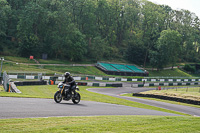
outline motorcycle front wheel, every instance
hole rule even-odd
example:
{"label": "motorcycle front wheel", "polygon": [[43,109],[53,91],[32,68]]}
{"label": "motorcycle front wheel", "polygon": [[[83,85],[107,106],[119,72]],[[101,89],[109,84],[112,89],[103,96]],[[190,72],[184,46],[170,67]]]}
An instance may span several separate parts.
{"label": "motorcycle front wheel", "polygon": [[57,91],[54,95],[54,99],[56,103],[60,103],[62,100],[62,96],[60,92],[61,91]]}
{"label": "motorcycle front wheel", "polygon": [[78,104],[80,101],[81,97],[79,93],[76,93],[74,97],[73,96],[72,100],[74,104]]}

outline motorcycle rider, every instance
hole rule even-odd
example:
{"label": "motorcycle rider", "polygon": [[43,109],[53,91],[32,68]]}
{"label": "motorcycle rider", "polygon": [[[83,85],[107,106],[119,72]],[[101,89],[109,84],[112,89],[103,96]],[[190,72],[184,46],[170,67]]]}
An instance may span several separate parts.
{"label": "motorcycle rider", "polygon": [[62,82],[70,85],[70,91],[73,91],[73,93],[76,87],[76,84],[74,79],[70,74],[70,72],[65,72],[64,77],[65,75],[65,80]]}

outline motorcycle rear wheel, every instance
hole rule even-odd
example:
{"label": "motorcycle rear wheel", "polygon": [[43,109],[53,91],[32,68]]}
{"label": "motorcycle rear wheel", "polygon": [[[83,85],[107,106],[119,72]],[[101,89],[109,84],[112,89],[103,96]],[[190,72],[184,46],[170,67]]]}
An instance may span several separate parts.
{"label": "motorcycle rear wheel", "polygon": [[76,93],[74,97],[73,96],[72,100],[74,104],[78,104],[80,101],[81,97],[79,93]]}
{"label": "motorcycle rear wheel", "polygon": [[60,103],[62,100],[62,96],[60,92],[61,91],[57,91],[54,95],[54,99],[56,103]]}

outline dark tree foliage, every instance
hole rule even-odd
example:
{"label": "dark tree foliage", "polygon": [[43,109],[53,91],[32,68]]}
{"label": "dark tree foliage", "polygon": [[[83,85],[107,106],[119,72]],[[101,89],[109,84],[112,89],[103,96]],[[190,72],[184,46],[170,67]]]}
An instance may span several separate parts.
{"label": "dark tree foliage", "polygon": [[[56,58],[77,61],[87,59],[95,61],[100,60],[108,60],[112,59],[119,60],[124,59],[130,62],[145,66],[148,63],[155,67],[163,67],[170,64],[173,66],[177,61],[191,61],[198,62],[200,55],[199,49],[200,45],[200,20],[195,14],[187,10],[173,10],[171,7],[163,5],[157,5],[151,2],[144,0],[0,0],[0,50],[1,54],[27,57],[31,54],[40,59],[43,53],[47,53],[49,58]],[[181,38],[181,41],[178,49],[174,49],[169,43],[165,43],[165,41],[174,40],[173,36],[161,39],[164,41],[159,41],[160,36],[164,37],[161,33],[166,30],[170,30],[178,32]],[[161,50],[166,53],[169,46],[174,50],[169,54],[177,53],[165,63],[160,63],[164,60],[165,56],[161,57],[159,52]],[[157,66],[159,62],[162,66]]]}
{"label": "dark tree foliage", "polygon": [[183,69],[189,72],[190,72],[194,73],[196,70],[195,66],[192,66],[188,64],[186,64]]}

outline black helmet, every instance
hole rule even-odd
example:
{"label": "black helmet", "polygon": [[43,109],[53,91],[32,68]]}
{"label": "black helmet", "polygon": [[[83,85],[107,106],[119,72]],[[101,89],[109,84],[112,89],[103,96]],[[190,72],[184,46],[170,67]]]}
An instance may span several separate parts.
{"label": "black helmet", "polygon": [[70,75],[70,72],[65,72],[64,76],[67,77],[71,76]]}

